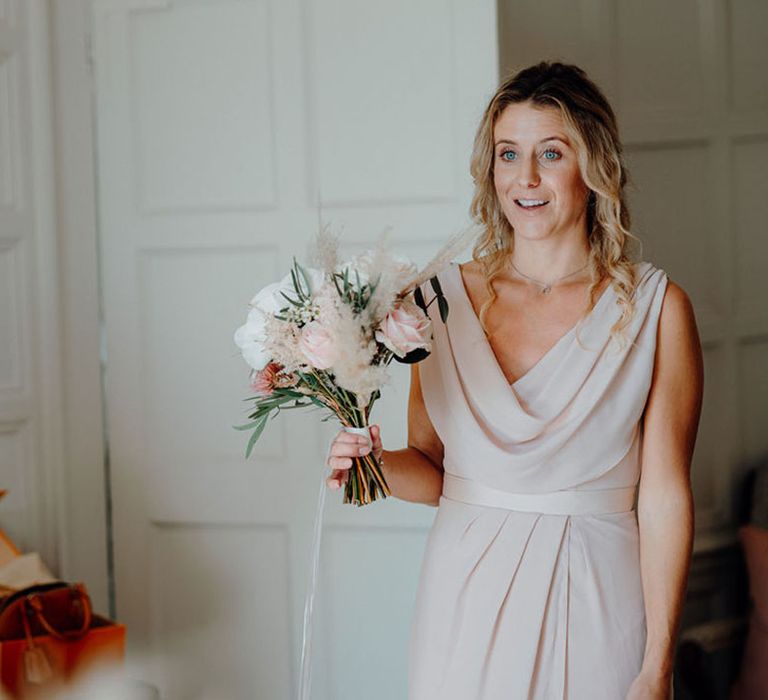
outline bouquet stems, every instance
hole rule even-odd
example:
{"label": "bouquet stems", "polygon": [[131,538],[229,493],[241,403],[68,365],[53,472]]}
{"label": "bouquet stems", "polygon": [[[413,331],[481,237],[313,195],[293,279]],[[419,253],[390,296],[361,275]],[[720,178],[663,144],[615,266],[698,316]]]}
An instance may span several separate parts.
{"label": "bouquet stems", "polygon": [[[351,503],[357,506],[367,505],[374,501],[391,496],[391,491],[388,486],[378,459],[374,455],[372,451],[365,455],[352,458],[353,464],[349,471],[348,478],[346,482],[343,503]],[[358,427],[344,426],[345,431],[367,435],[371,446],[370,429],[368,425]]]}

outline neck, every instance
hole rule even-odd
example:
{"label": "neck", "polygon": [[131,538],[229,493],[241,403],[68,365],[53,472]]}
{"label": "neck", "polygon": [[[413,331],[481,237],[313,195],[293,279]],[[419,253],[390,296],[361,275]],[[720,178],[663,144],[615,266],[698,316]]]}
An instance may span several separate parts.
{"label": "neck", "polygon": [[583,268],[588,265],[590,251],[588,247],[578,248],[567,250],[561,248],[550,252],[539,250],[532,250],[525,247],[516,245],[510,257],[511,269],[515,269],[520,273],[535,280],[546,283],[551,282],[579,271],[580,274],[574,275],[574,279],[582,276],[587,270]]}

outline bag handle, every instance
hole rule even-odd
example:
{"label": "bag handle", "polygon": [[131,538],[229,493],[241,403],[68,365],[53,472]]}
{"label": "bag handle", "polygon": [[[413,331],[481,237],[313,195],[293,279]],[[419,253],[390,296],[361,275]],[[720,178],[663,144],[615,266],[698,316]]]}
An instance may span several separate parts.
{"label": "bag handle", "polygon": [[22,605],[21,614],[27,643],[27,647],[24,650],[23,659],[26,678],[32,683],[41,684],[50,678],[53,674],[52,668],[44,647],[36,644],[32,635],[24,600],[22,600]]}
{"label": "bag handle", "polygon": [[92,613],[90,599],[82,583],[76,583],[70,590],[73,599],[77,598],[81,607],[83,620],[80,629],[60,631],[56,630],[46,619],[44,613],[42,603],[37,593],[33,593],[26,596],[25,601],[31,608],[43,628],[52,636],[61,641],[76,640],[82,637],[88,632],[91,623]]}

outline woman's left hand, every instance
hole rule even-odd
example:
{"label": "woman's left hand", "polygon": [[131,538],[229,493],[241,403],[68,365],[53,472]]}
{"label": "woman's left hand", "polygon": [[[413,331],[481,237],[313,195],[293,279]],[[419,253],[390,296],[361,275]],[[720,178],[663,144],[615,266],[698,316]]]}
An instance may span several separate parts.
{"label": "woman's left hand", "polygon": [[629,689],[626,700],[671,700],[672,696],[671,689],[672,689],[670,676],[661,676],[647,672],[642,671],[635,679]]}

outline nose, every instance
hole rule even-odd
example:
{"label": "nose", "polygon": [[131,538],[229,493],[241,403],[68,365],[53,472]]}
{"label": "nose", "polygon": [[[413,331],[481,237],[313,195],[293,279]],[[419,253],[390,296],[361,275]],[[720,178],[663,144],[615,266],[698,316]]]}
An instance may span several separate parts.
{"label": "nose", "polygon": [[530,158],[528,159],[521,159],[517,174],[519,185],[523,187],[536,187],[539,183],[539,176],[535,158]]}

